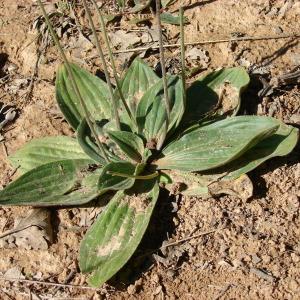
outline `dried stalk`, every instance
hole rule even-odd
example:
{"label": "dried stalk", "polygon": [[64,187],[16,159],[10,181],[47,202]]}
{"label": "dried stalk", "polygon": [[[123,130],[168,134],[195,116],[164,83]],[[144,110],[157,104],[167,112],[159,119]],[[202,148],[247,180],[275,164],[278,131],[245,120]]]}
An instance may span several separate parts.
{"label": "dried stalk", "polygon": [[121,130],[120,120],[118,112],[117,103],[117,101],[114,94],[108,70],[103,51],[98,38],[94,23],[92,19],[90,10],[87,4],[86,0],[83,0],[83,4],[93,33],[94,39],[95,37],[96,46],[98,53],[100,57],[108,86],[111,99],[113,107],[114,117],[116,122],[116,126],[118,130]]}
{"label": "dried stalk", "polygon": [[72,69],[71,68],[68,60],[60,43],[56,33],[53,28],[41,0],[38,0],[38,3],[41,9],[47,25],[53,39],[59,51],[62,58],[67,69],[68,74],[71,81],[72,86],[78,98],[83,110],[86,119],[89,127],[104,158],[108,163],[110,161],[109,160],[104,148],[103,144],[100,141],[98,136],[96,132],[96,128],[93,126],[95,125],[92,120],[86,105],[80,92],[75,80]]}
{"label": "dried stalk", "polygon": [[180,17],[180,35],[181,53],[181,73],[183,89],[183,97],[184,109],[185,111],[186,101],[186,80],[185,61],[185,48],[184,41],[185,43],[184,30],[184,11],[182,7],[181,6],[179,11]]}
{"label": "dried stalk", "polygon": [[[292,39],[296,39],[300,38],[300,34],[286,34],[284,35],[277,35],[273,36],[271,35],[254,37],[248,36],[233,38],[227,38],[215,40],[207,40],[191,42],[188,42],[183,45],[187,46],[193,46],[209,44],[214,44],[232,42],[252,41],[271,40],[282,39],[286,39],[290,38]],[[150,46],[133,48],[113,51],[113,54],[121,54],[126,53],[141,52],[146,51],[150,49],[155,50],[159,49],[159,46],[154,46],[152,45]],[[177,48],[181,46],[181,43],[176,43],[174,44],[169,44],[163,45],[163,49]],[[87,58],[90,59],[95,58],[94,56],[91,56]]]}
{"label": "dried stalk", "polygon": [[110,45],[110,43],[105,24],[103,16],[95,0],[92,0],[92,4],[93,3],[95,7],[100,20],[102,32],[103,32],[104,38],[108,52],[113,71],[114,78],[116,82],[117,89],[119,93],[122,102],[124,106],[127,113],[132,121],[137,125],[136,122],[135,118],[134,118],[126,101],[123,93],[121,87],[121,82],[116,70],[116,66],[112,51]]}
{"label": "dried stalk", "polygon": [[9,277],[5,278],[7,277],[0,276],[0,280],[12,282],[19,282],[33,284],[38,284],[48,286],[52,286],[64,288],[74,288],[86,290],[91,290],[96,291],[105,292],[107,291],[106,289],[90,287],[91,286],[76,285],[70,284],[66,284],[51,282],[36,280],[25,279]]}
{"label": "dried stalk", "polygon": [[166,73],[165,62],[164,52],[163,43],[162,28],[160,14],[160,0],[156,0],[156,13],[158,29],[159,39],[159,40],[160,62],[162,71],[163,87],[164,91],[164,96],[166,111],[166,123],[165,130],[163,134],[163,137],[157,146],[158,150],[160,150],[167,135],[170,119],[170,101],[168,93],[168,86]]}

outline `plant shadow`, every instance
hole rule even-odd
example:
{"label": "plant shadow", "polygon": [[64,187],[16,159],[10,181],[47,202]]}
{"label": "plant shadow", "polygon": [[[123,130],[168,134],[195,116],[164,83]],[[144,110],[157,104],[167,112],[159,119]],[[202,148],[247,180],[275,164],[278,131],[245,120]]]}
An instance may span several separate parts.
{"label": "plant shadow", "polygon": [[300,139],[295,148],[289,155],[281,157],[276,157],[266,161],[260,166],[252,171],[248,174],[253,184],[254,188],[254,192],[253,196],[250,201],[257,199],[263,198],[267,196],[267,185],[265,180],[262,176],[277,169],[284,166],[289,167],[299,163],[300,151]]}
{"label": "plant shadow", "polygon": [[8,55],[5,53],[0,53],[0,78],[4,76],[5,75],[5,71],[4,73],[3,69],[5,65],[8,60]]}
{"label": "plant shadow", "polygon": [[260,76],[250,74],[250,82],[246,90],[242,93],[241,98],[241,104],[239,112],[239,115],[252,115],[257,114],[258,106],[261,103],[262,99],[259,95],[259,91],[261,91],[263,87],[263,85],[261,81]]}
{"label": "plant shadow", "polygon": [[[261,96],[261,93],[265,87],[263,82],[268,83],[271,79],[271,75],[268,71],[264,74],[256,73],[255,71],[260,68],[264,68],[267,67],[280,57],[284,55],[290,49],[298,45],[299,41],[296,39],[292,39],[284,44],[284,45],[271,54],[264,57],[256,65],[249,69],[250,83],[246,91],[242,95],[242,99],[241,103],[240,114],[257,114],[257,110],[258,106],[262,101],[263,96]],[[285,86],[283,90],[282,89],[278,90],[276,89],[271,93],[277,95],[291,88],[291,86]]]}
{"label": "plant shadow", "polygon": [[200,6],[204,6],[211,3],[218,1],[219,0],[206,0],[202,1],[201,2],[199,1],[195,2],[195,3],[184,6],[184,10],[188,10],[193,9]]}
{"label": "plant shadow", "polygon": [[289,49],[294,47],[298,45],[299,42],[297,38],[293,38],[293,39],[288,41],[281,47],[271,54],[264,57],[261,60],[256,66],[257,67],[265,67],[269,65],[273,62],[278,58],[285,54]]}

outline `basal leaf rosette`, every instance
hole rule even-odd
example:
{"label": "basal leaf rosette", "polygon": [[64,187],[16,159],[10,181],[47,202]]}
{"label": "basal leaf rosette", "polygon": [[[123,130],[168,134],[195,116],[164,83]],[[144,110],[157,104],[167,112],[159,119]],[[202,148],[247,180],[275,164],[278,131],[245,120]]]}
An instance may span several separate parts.
{"label": "basal leaf rosette", "polygon": [[[164,101],[163,82],[148,65],[138,58],[133,61],[121,81],[121,91],[129,108],[132,120],[119,98],[118,106],[121,123],[121,130],[116,128],[107,85],[104,81],[75,64],[70,64],[72,73],[89,113],[96,135],[104,149],[99,148],[70,80],[67,69],[64,64],[58,69],[56,81],[56,95],[58,104],[66,120],[73,129],[75,138],[63,136],[49,137],[34,139],[10,156],[11,164],[19,170],[20,177],[0,191],[0,205],[61,206],[83,205],[106,194],[111,195],[111,200],[88,231],[81,244],[79,264],[82,272],[90,273],[89,284],[98,287],[119,271],[134,253],[146,231],[159,195],[159,187],[163,184],[168,187],[179,182],[184,187],[179,191],[186,195],[217,195],[232,187],[232,192],[237,192],[236,187],[250,181],[245,174],[272,157],[287,155],[292,151],[298,141],[298,130],[273,118],[256,116],[237,116],[241,101],[242,93],[249,83],[249,76],[243,68],[238,67],[217,70],[199,78],[185,92],[180,76],[167,76],[167,87],[170,100],[170,118],[168,122]],[[241,197],[247,197],[248,193],[241,191]],[[114,94],[119,97],[119,91],[115,89]]]}

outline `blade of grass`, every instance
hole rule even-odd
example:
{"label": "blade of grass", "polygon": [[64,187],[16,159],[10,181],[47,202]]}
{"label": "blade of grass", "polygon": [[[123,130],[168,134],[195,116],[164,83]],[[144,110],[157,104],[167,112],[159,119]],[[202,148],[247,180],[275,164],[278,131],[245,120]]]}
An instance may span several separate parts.
{"label": "blade of grass", "polygon": [[181,54],[181,70],[182,74],[181,75],[182,79],[183,91],[183,96],[184,108],[185,110],[186,102],[186,80],[185,61],[185,47],[184,42],[185,44],[184,27],[184,11],[183,7],[180,7],[179,11],[180,19],[180,36]]}
{"label": "blade of grass", "polygon": [[91,13],[86,1],[87,0],[83,0],[84,9],[85,9],[92,31],[96,43],[96,47],[102,63],[105,75],[109,90],[112,103],[113,107],[114,117],[116,122],[116,126],[118,130],[121,130],[119,114],[118,113],[117,103],[113,90],[107,66],[102,48],[99,41],[93,20],[91,16]]}
{"label": "blade of grass", "polygon": [[126,111],[128,114],[130,118],[135,124],[137,127],[136,121],[132,114],[126,101],[123,93],[121,87],[120,79],[117,73],[116,68],[115,62],[112,51],[110,45],[110,43],[107,32],[106,27],[103,16],[95,0],[91,0],[94,6],[95,7],[100,20],[101,25],[101,29],[103,33],[110,60],[112,66],[114,78],[115,79],[117,88],[122,102],[124,106]]}
{"label": "blade of grass", "polygon": [[168,89],[166,73],[165,62],[164,52],[163,43],[162,28],[160,14],[161,2],[160,0],[156,0],[156,13],[158,30],[159,40],[159,44],[160,60],[162,72],[163,81],[164,95],[166,110],[166,115],[167,113],[166,120],[166,129],[164,133],[164,136],[158,145],[158,150],[160,150],[166,137],[168,129],[170,117],[170,102],[168,93]]}
{"label": "blade of grass", "polygon": [[109,159],[106,153],[103,145],[100,141],[95,128],[89,112],[77,85],[71,68],[68,60],[60,43],[57,35],[53,28],[49,18],[43,4],[42,4],[41,0],[38,0],[38,3],[42,11],[42,13],[45,19],[47,26],[54,41],[66,66],[69,77],[74,90],[79,100],[83,110],[85,117],[97,144],[104,158],[109,163]]}

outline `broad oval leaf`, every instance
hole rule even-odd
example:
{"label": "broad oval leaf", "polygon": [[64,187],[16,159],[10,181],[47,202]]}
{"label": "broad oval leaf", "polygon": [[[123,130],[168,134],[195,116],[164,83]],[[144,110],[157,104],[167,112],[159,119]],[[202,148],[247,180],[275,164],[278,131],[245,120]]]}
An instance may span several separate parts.
{"label": "broad oval leaf", "polygon": [[[72,63],[70,64],[77,86],[90,114],[94,120],[110,119],[111,115],[111,105],[109,101],[109,91],[106,83],[99,78],[93,75],[87,71]],[[84,116],[83,110],[78,98],[74,90],[65,65],[61,65],[57,71],[56,84],[56,96],[58,104],[68,123],[76,130]]]}
{"label": "broad oval leaf", "polygon": [[[136,117],[139,128],[139,132],[143,134],[149,143],[151,141],[159,145],[164,141],[160,140],[165,136],[166,124],[166,110],[164,96],[163,83],[161,79],[157,84],[150,89],[143,97],[140,102],[137,111]],[[168,132],[173,131],[179,124],[184,111],[183,89],[182,82],[178,76],[168,76],[168,92],[170,103],[171,112],[170,115],[170,119],[168,128]]]}
{"label": "broad oval leaf", "polygon": [[184,127],[189,124],[201,121],[204,116],[210,113],[214,113],[220,115],[236,115],[239,109],[241,100],[241,94],[250,82],[249,76],[244,68],[238,67],[231,68],[225,68],[208,74],[195,81],[187,90],[187,95],[186,108],[182,123],[183,123]]}
{"label": "broad oval leaf", "polygon": [[[98,186],[99,190],[105,191],[112,190],[123,190],[131,188],[136,180],[132,176],[136,175],[137,167],[129,162],[111,162],[104,167],[101,175],[99,178]],[[118,176],[117,174],[123,174]]]}
{"label": "broad oval leaf", "polygon": [[[244,175],[257,167],[265,161],[273,157],[280,156],[284,156],[290,153],[296,145],[298,140],[298,129],[291,126],[286,125],[278,120],[272,119],[273,123],[280,126],[276,132],[245,152],[241,157],[219,168],[199,173],[195,173],[182,171],[168,170],[164,171],[167,178],[171,178],[171,181],[166,181],[166,188],[170,190],[174,190],[174,183],[177,191],[184,195],[195,196],[206,196],[218,190],[224,191],[224,184],[228,192],[228,188],[232,183],[232,189],[230,190],[237,192],[237,188],[246,183],[241,181],[241,185],[236,185],[243,179],[248,179]],[[240,196],[245,196],[242,192],[246,190],[241,188],[240,190]]]}
{"label": "broad oval leaf", "polygon": [[137,162],[141,162],[144,151],[144,144],[142,139],[137,135],[133,133],[125,131],[109,131],[108,134],[111,140],[113,140],[120,148],[125,154],[127,157]]}
{"label": "broad oval leaf", "polygon": [[[275,133],[263,140],[243,154],[241,157],[220,168],[212,170],[206,173],[209,178],[209,175],[220,176],[220,174],[225,174],[224,179],[235,179],[244,174],[249,172],[254,169],[267,160],[279,156],[284,156],[289,154],[294,148],[298,142],[299,130],[296,128],[285,124],[280,121],[273,118],[272,120],[274,124],[279,126],[278,130]],[[210,176],[210,180],[214,179]]]}
{"label": "broad oval leaf", "polygon": [[123,79],[121,88],[124,96],[128,104],[133,115],[135,115],[136,110],[137,106],[141,99],[148,89],[152,87],[155,83],[159,81],[159,77],[155,73],[144,61],[137,57],[132,63],[128,69]]}
{"label": "broad oval leaf", "polygon": [[260,141],[274,133],[278,129],[278,125],[275,125],[272,119],[268,117],[246,116],[239,116],[225,119],[197,129],[183,136],[178,140],[168,145],[162,152],[163,157],[159,159],[155,163],[159,169],[175,169],[185,171],[202,171],[207,170],[221,166],[239,157],[247,150],[255,145]]}
{"label": "broad oval leaf", "polygon": [[79,263],[82,272],[92,272],[89,282],[92,286],[99,287],[121,269],[135,252],[147,228],[154,208],[158,198],[159,192],[158,184],[154,181],[147,183],[139,182],[129,191],[119,191],[109,203],[104,211],[97,219],[88,231],[81,243]]}
{"label": "broad oval leaf", "polygon": [[94,162],[90,160],[80,160],[63,160],[42,165],[26,173],[0,191],[0,205],[19,205],[42,206],[53,206],[80,205],[90,201],[102,193],[97,187],[97,182],[99,175],[99,168],[94,171],[90,171],[90,167],[93,167]]}
{"label": "broad oval leaf", "polygon": [[23,173],[27,172],[41,165],[51,162],[69,159],[89,159],[89,157],[83,152],[75,138],[64,136],[55,136],[53,137],[46,137],[32,140],[24,145],[21,149],[17,150],[14,154],[10,155],[9,159],[14,167],[19,167],[19,171]]}

